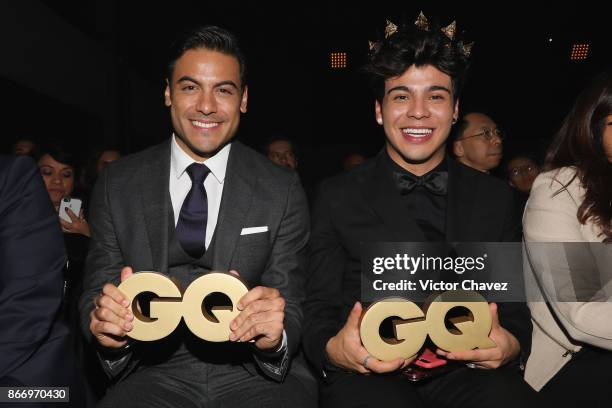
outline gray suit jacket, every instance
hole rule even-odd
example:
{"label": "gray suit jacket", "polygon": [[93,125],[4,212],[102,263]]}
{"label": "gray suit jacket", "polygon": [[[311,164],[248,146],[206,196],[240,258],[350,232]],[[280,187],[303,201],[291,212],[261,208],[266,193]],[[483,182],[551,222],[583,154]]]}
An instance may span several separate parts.
{"label": "gray suit jacket", "polygon": [[[214,239],[213,270],[237,270],[250,286],[262,285],[279,289],[286,302],[284,327],[287,335],[288,349],[280,364],[274,365],[268,364],[254,354],[255,360],[267,375],[277,380],[283,380],[288,368],[288,356],[293,355],[299,345],[301,330],[305,251],[309,233],[309,219],[306,199],[297,174],[273,164],[263,156],[238,142],[233,142],[228,161],[227,174]],[[84,279],[84,292],[80,300],[81,319],[83,330],[90,337],[89,315],[94,306],[92,300],[108,281],[118,286],[121,267],[130,266],[136,271],[148,270],[168,273],[168,234],[171,210],[169,206],[170,142],[165,142],[139,153],[124,158],[108,166],[98,180],[92,196],[90,212],[92,235]],[[104,360],[105,369],[110,376],[124,378],[136,364],[129,355],[117,361]],[[268,226],[268,232],[241,235],[242,228]],[[254,365],[244,364],[250,372],[255,369]]]}

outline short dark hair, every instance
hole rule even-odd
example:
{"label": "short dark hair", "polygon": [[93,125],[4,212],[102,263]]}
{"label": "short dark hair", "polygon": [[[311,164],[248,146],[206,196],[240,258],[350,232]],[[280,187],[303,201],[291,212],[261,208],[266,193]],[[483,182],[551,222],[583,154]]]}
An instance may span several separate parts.
{"label": "short dark hair", "polygon": [[66,143],[57,139],[49,139],[42,142],[37,159],[38,161],[43,156],[47,154],[56,161],[62,164],[70,166],[74,168],[76,173],[79,169],[80,162],[78,157],[73,150],[68,147]]}
{"label": "short dark hair", "polygon": [[438,28],[433,27],[428,31],[422,30],[411,24],[404,26],[384,40],[371,55],[370,59],[365,68],[365,72],[370,76],[370,84],[377,100],[382,101],[386,79],[402,75],[410,66],[414,65],[418,67],[430,65],[451,77],[453,98],[457,101],[463,87],[468,66],[468,59],[463,50],[462,44],[457,41],[452,41]]}
{"label": "short dark hair", "polygon": [[540,167],[540,162],[537,157],[536,154],[530,151],[525,151],[521,152],[518,152],[508,156],[508,158],[503,158],[504,162],[502,168],[505,170],[507,178],[509,179],[511,175],[509,166],[511,161],[520,158],[526,159],[531,161],[539,167]]}
{"label": "short dark hair", "polygon": [[281,135],[272,136],[266,139],[262,146],[261,151],[264,155],[268,154],[270,146],[274,143],[280,141],[284,141],[288,142],[291,146],[294,156],[298,158],[298,146],[296,142],[289,137],[285,136]]}
{"label": "short dark hair", "polygon": [[465,131],[469,125],[469,123],[466,117],[473,114],[478,114],[487,116],[493,120],[492,116],[484,110],[469,110],[462,114],[458,119],[457,123],[453,126],[449,140],[451,144],[459,140],[463,135]]}
{"label": "short dark hair", "polygon": [[238,41],[235,35],[224,29],[216,26],[208,25],[187,30],[180,33],[172,44],[169,51],[166,68],[166,79],[170,82],[176,62],[186,51],[196,49],[205,49],[218,52],[235,57],[238,60],[240,73],[241,89],[246,85],[246,59],[238,45]]}

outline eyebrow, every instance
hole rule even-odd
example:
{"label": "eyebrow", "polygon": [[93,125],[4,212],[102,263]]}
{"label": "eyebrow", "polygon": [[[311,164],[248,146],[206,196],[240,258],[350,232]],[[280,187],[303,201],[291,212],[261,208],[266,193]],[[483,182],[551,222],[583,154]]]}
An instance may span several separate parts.
{"label": "eyebrow", "polygon": [[[428,88],[428,92],[437,91],[444,91],[450,94],[451,94],[451,90],[446,87],[439,85],[433,85]],[[402,85],[394,87],[388,90],[387,93],[388,94],[395,91],[402,91],[409,92],[409,93],[413,92],[409,87]]]}
{"label": "eyebrow", "polygon": [[[221,87],[227,85],[234,87],[235,89],[239,89],[239,88],[236,83],[230,80],[226,80],[217,83],[213,86],[216,88]],[[199,86],[201,86],[201,83],[195,79],[191,77],[186,75],[178,79],[177,83],[180,83],[186,81],[192,82],[198,85]]]}
{"label": "eyebrow", "polygon": [[[72,166],[67,166],[59,168],[60,171],[69,170],[73,171],[74,170]],[[39,164],[39,168],[45,168],[54,169],[56,168],[50,165],[45,164],[41,164],[40,166]]]}

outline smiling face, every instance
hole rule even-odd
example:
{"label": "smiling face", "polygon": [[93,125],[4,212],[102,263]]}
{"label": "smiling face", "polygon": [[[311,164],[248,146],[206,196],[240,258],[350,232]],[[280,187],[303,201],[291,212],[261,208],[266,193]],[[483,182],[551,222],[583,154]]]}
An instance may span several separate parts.
{"label": "smiling face", "polygon": [[385,89],[382,102],[376,101],[375,109],[377,122],[383,125],[386,136],[386,150],[393,161],[415,175],[422,175],[433,169],[443,160],[445,153],[445,146],[453,121],[458,112],[458,102],[454,101],[452,95],[452,82],[450,76],[430,65],[419,67],[412,65],[402,75],[385,80]]}
{"label": "smiling face", "polygon": [[48,154],[44,154],[38,161],[38,165],[46,187],[54,207],[58,208],[63,197],[67,197],[71,195],[74,187],[74,169],[72,166],[58,162]]}
{"label": "smiling face", "polygon": [[246,112],[247,104],[247,89],[240,81],[240,72],[238,60],[233,56],[206,49],[200,48],[187,51],[176,61],[170,82],[165,89],[165,104],[170,107],[172,122],[178,145],[196,161],[202,161],[212,156],[227,144],[236,134],[240,119],[240,113]]}
{"label": "smiling face", "polygon": [[470,113],[464,117],[467,125],[461,136],[455,142],[453,148],[455,154],[460,162],[468,166],[483,172],[487,172],[497,167],[502,159],[503,148],[501,138],[497,136],[493,136],[492,140],[487,140],[483,132],[488,131],[496,132],[498,128],[495,122],[489,117],[481,113]]}

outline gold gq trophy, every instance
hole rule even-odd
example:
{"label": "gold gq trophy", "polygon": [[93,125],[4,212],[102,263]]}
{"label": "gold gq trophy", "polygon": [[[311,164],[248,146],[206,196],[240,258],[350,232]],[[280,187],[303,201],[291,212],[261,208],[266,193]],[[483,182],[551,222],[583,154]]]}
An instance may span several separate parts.
{"label": "gold gq trophy", "polygon": [[[230,330],[229,326],[232,320],[240,313],[235,306],[238,302],[248,291],[246,284],[239,278],[228,273],[218,272],[208,273],[193,281],[183,294],[178,286],[167,276],[156,272],[138,272],[120,284],[118,288],[130,301],[132,311],[134,315],[133,328],[127,335],[135,340],[146,341],[152,341],[161,339],[171,334],[179,324],[182,318],[193,333],[204,340],[212,342],[223,342],[229,340]],[[230,299],[232,305],[212,307],[210,314],[202,306],[205,298],[212,293],[222,293]],[[144,316],[138,309],[136,299],[139,294],[150,291],[159,297],[150,301],[150,317]]]}

